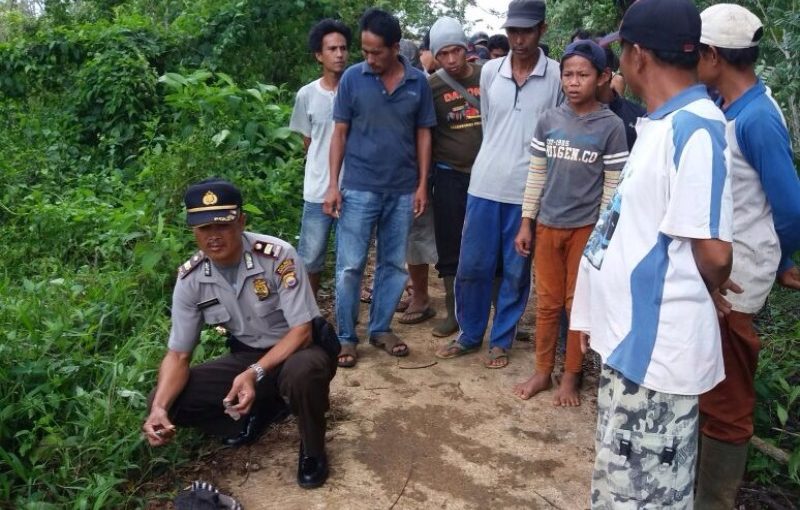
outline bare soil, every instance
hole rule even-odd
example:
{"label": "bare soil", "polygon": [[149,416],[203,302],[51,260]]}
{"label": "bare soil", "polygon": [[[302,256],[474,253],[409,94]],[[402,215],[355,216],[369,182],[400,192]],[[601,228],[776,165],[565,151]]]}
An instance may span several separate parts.
{"label": "bare soil", "polygon": [[[477,509],[492,508],[549,509],[580,509],[588,507],[595,417],[595,378],[588,377],[583,386],[583,405],[577,408],[555,408],[550,391],[523,402],[511,393],[512,385],[529,376],[533,366],[533,343],[515,342],[507,369],[488,369],[483,366],[485,351],[450,360],[438,360],[432,353],[444,340],[434,338],[430,332],[437,318],[417,325],[392,324],[395,332],[409,344],[411,355],[398,359],[364,342],[359,345],[359,363],[354,369],[340,369],[333,381],[327,448],[331,470],[327,484],[316,490],[301,490],[295,482],[299,439],[294,419],[269,430],[253,445],[235,450],[224,450],[178,474],[188,484],[192,478],[203,478],[240,500],[246,510],[279,508],[283,510],[322,508],[373,509]],[[431,278],[432,305],[443,315],[443,292],[438,278]],[[360,325],[366,325],[368,305],[362,305]]]}

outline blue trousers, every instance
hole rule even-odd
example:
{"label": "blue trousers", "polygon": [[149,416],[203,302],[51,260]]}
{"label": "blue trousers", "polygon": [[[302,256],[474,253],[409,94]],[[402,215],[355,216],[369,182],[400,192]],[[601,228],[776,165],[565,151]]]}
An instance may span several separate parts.
{"label": "blue trousers", "polygon": [[373,284],[373,291],[369,314],[368,337],[391,331],[390,324],[408,278],[405,263],[408,235],[413,219],[413,193],[404,194],[379,193],[342,189],[342,208],[337,225],[336,301],[335,306],[339,340],[343,343],[358,343],[356,332],[362,278],[367,259],[370,239],[374,229],[377,237],[376,254],[376,267]]}
{"label": "blue trousers", "polygon": [[461,328],[458,341],[465,347],[473,347],[481,344],[488,324],[493,290],[493,282],[498,265],[502,265],[502,277],[490,339],[489,346],[509,349],[515,336],[517,325],[526,307],[531,285],[530,269],[531,257],[522,257],[515,251],[514,242],[521,223],[521,205],[503,203],[468,195],[458,268],[455,283],[456,313],[458,323]]}

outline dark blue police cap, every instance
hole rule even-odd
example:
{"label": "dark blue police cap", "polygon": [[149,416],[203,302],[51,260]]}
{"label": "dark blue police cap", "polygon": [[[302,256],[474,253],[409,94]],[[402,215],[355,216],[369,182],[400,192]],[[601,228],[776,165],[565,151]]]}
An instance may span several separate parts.
{"label": "dark blue police cap", "polygon": [[240,215],[242,204],[241,192],[231,183],[221,179],[213,178],[199,182],[188,187],[184,198],[187,214],[187,224],[192,227],[215,223],[227,223],[235,221]]}

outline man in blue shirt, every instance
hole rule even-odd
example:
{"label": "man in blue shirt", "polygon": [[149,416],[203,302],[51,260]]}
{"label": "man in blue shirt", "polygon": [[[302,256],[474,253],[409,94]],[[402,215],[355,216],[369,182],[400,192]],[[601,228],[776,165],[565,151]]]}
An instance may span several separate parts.
{"label": "man in blue shirt", "polygon": [[[413,219],[423,213],[427,205],[427,181],[431,155],[431,129],[436,123],[431,91],[424,75],[399,54],[401,31],[398,19],[380,9],[368,9],[360,20],[362,51],[367,59],[348,68],[342,76],[334,106],[335,127],[330,150],[330,181],[323,211],[337,218],[336,317],[342,349],[338,366],[349,367],[355,366],[357,337],[355,327],[358,314],[360,287],[372,232],[377,231],[377,262],[368,328],[369,342],[395,356],[406,356],[409,352],[406,344],[391,332],[390,323],[406,283],[405,255],[409,229]],[[339,176],[343,161],[347,169],[340,183]]]}
{"label": "man in blue shirt", "polygon": [[755,403],[754,379],[761,344],[753,325],[754,315],[763,307],[775,280],[787,287],[800,289],[800,273],[790,258],[800,246],[800,182],[793,162],[789,134],[781,111],[767,88],[757,77],[754,70],[759,54],[758,45],[764,30],[759,18],[743,7],[733,4],[717,4],[703,11],[698,75],[703,82],[719,91],[720,103],[726,118],[726,138],[731,151],[732,189],[734,210],[733,263],[730,280],[722,286],[722,293],[730,289],[734,294],[714,296],[721,315],[722,348],[726,379],[700,398],[700,412],[704,416],[696,502],[697,508],[724,509],[733,507],[737,489],[746,465],[748,444],[753,434],[753,414]]}

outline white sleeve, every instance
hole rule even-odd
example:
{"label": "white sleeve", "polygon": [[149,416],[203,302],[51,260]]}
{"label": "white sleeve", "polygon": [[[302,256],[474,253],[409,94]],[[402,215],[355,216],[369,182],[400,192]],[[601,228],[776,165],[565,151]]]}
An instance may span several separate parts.
{"label": "white sleeve", "polygon": [[[659,229],[664,234],[674,237],[697,239],[719,239],[731,242],[732,226],[732,199],[730,189],[729,154],[725,143],[723,130],[721,142],[706,129],[696,129],[676,147],[675,165],[670,174],[669,199],[666,212]],[[675,138],[680,140],[680,133]]]}
{"label": "white sleeve", "polygon": [[308,96],[306,92],[307,88],[302,88],[297,94],[289,125],[291,130],[299,133],[308,138],[311,138],[311,123],[308,112]]}

